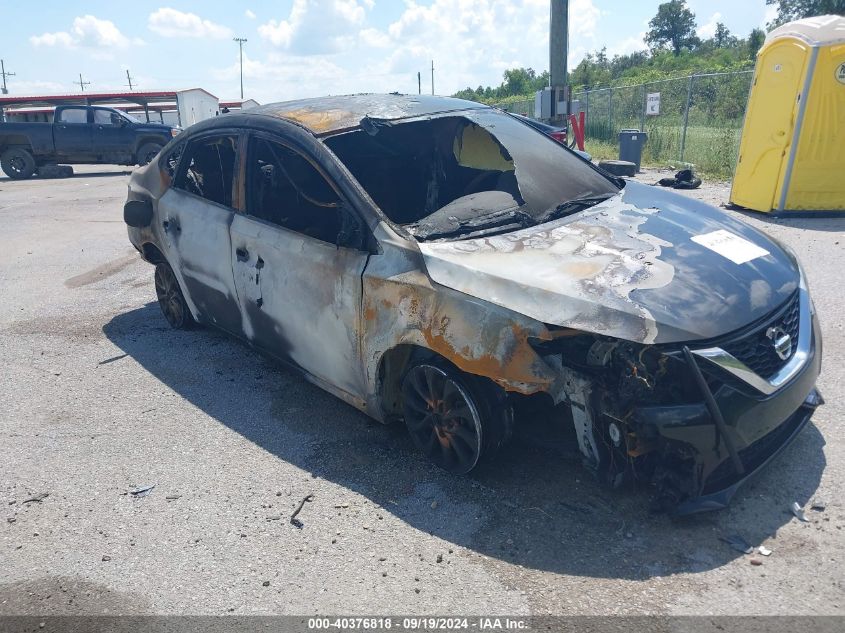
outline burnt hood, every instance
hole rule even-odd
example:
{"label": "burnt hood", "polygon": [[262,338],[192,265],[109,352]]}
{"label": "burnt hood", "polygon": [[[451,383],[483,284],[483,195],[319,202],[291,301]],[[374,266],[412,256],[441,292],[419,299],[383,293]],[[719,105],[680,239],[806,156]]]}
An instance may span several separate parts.
{"label": "burnt hood", "polygon": [[800,275],[797,263],[776,241],[709,205],[677,194],[631,181],[617,196],[567,218],[506,234],[467,240],[424,242],[419,245],[432,281],[549,324],[645,343],[675,343],[715,338],[743,327],[780,307],[798,288]]}

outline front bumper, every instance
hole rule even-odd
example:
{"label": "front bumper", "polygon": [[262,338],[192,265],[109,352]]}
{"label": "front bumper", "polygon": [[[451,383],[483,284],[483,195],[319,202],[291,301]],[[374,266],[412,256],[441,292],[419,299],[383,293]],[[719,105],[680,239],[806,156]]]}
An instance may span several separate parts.
{"label": "front bumper", "polygon": [[[633,419],[641,434],[654,438],[664,453],[674,457],[665,461],[655,479],[658,488],[671,489],[679,502],[669,509],[669,513],[681,515],[723,508],[742,485],[792,442],[809,421],[815,409],[823,401],[815,386],[821,364],[821,334],[807,290],[803,287],[801,317],[805,327],[799,340],[794,364],[788,364],[788,378],[782,371],[764,386],[758,376],[755,381],[739,380],[744,374],[711,361],[707,355],[696,354],[696,363],[707,376],[716,405],[724,420],[727,438],[719,432],[705,402],[670,406],[649,406],[635,409]],[[741,463],[742,472],[738,471],[730,450],[731,444]]]}

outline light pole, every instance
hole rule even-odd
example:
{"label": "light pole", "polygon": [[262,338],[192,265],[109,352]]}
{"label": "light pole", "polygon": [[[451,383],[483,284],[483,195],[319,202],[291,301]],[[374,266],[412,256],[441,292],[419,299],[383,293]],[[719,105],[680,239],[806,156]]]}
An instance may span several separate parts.
{"label": "light pole", "polygon": [[567,93],[568,75],[567,77],[568,53],[569,7],[569,0],[550,0],[550,86],[552,90],[552,103],[551,107],[552,120],[561,117],[565,118],[569,111],[557,112],[557,106],[562,96],[567,103],[567,111],[569,101]]}
{"label": "light pole", "polygon": [[243,44],[248,41],[246,38],[239,38],[237,37],[232,40],[238,42],[239,46],[240,60],[240,95],[242,101],[244,96],[243,87]]}

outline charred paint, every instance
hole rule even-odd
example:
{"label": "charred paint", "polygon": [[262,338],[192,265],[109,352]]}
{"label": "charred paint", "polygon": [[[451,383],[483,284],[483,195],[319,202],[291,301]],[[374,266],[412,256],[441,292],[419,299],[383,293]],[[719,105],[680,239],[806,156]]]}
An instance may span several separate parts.
{"label": "charred paint", "polygon": [[545,323],[588,331],[600,331],[606,335],[648,343],[656,339],[658,326],[648,308],[629,297],[633,290],[664,287],[672,281],[675,268],[660,259],[661,248],[672,245],[639,229],[649,216],[659,212],[654,209],[638,209],[615,198],[595,206],[590,212],[545,225],[493,237],[459,241],[423,243],[420,247],[432,278],[444,285],[527,315]]}

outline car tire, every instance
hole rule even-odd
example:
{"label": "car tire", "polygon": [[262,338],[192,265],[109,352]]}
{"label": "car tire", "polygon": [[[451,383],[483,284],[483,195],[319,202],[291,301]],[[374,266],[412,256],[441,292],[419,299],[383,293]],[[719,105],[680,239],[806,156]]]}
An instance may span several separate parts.
{"label": "car tire", "polygon": [[598,163],[599,168],[614,176],[633,177],[637,175],[637,167],[635,163],[629,161],[617,160],[603,160]]}
{"label": "car tire", "polygon": [[137,153],[137,160],[139,165],[142,166],[149,164],[155,157],[163,147],[161,144],[155,143],[146,143],[140,147]]}
{"label": "car tire", "polygon": [[481,463],[491,460],[510,436],[513,416],[511,408],[502,389],[487,380],[465,374],[447,362],[437,359],[418,361],[406,371],[402,384],[402,408],[406,426],[415,446],[440,468],[455,474],[466,474]]}
{"label": "car tire", "polygon": [[0,158],[0,166],[5,174],[12,179],[21,180],[30,178],[35,173],[36,167],[35,159],[27,149],[19,147],[13,147],[5,151]]}
{"label": "car tire", "polygon": [[162,313],[172,328],[177,329],[190,329],[196,324],[187,305],[175,274],[169,264],[165,262],[156,263],[154,277],[156,294]]}

